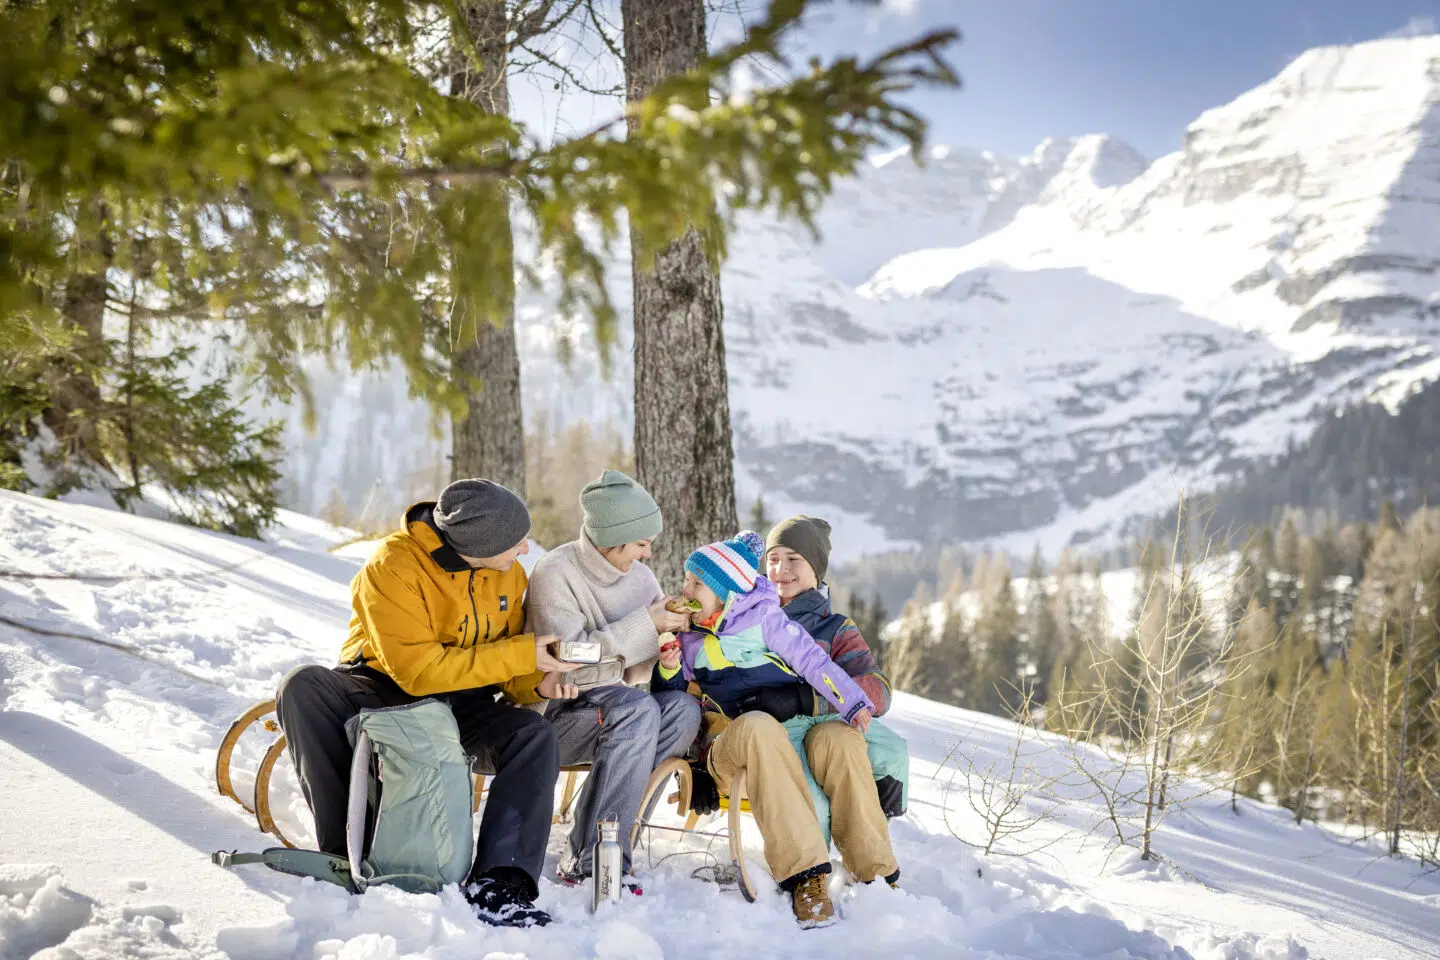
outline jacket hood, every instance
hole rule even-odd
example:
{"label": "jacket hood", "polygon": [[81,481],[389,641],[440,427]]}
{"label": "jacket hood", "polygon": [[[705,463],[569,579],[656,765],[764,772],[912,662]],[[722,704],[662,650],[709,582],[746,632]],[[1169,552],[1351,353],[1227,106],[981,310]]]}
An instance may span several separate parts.
{"label": "jacket hood", "polygon": [[744,594],[732,594],[723,614],[715,626],[717,632],[725,625],[745,616],[756,607],[767,602],[779,603],[778,593],[772,582],[763,575],[757,575],[754,589]]}
{"label": "jacket hood", "polygon": [[435,501],[421,501],[408,507],[402,517],[402,529],[426,551],[434,562],[443,570],[450,573],[469,572],[472,568],[448,542],[434,520]]}

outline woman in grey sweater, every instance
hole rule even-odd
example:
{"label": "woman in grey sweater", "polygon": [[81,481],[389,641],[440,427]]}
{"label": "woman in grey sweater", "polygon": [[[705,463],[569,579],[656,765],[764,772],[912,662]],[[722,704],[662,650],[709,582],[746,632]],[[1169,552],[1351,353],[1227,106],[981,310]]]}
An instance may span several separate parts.
{"label": "woman in grey sweater", "polygon": [[599,646],[601,662],[566,674],[566,680],[581,688],[575,699],[550,701],[544,715],[557,729],[562,764],[591,763],[591,769],[576,803],[568,855],[559,864],[561,882],[582,883],[591,873],[597,820],[618,816],[626,874],[631,869],[630,832],[650,773],[662,760],[683,754],[696,736],[700,719],[699,703],[685,691],[649,693],[648,683],[658,655],[661,635],[687,629],[689,617],[665,609],[667,599],[644,562],[662,528],[661,510],[647,491],[624,473],[608,469],[579,494],[585,520],[579,538],[548,553],[537,562],[530,577],[527,598],[527,631],[558,636],[562,644],[584,640]]}

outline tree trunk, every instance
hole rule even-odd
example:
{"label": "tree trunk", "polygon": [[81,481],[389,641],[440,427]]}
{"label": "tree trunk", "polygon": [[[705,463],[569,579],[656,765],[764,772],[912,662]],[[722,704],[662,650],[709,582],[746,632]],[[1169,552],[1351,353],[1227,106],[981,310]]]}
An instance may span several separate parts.
{"label": "tree trunk", "polygon": [[1141,859],[1147,861],[1154,859],[1152,848],[1152,836],[1158,824],[1157,814],[1157,794],[1159,786],[1159,774],[1161,735],[1159,731],[1159,718],[1157,709],[1155,728],[1152,732],[1153,739],[1148,748],[1149,757],[1147,763],[1144,819],[1142,831],[1142,842]]}
{"label": "tree trunk", "polygon": [[1163,813],[1168,805],[1168,791],[1175,733],[1173,726],[1166,732],[1163,762],[1158,794],[1158,808]]}
{"label": "tree trunk", "polygon": [[76,218],[73,258],[77,268],[66,278],[60,312],[75,338],[69,353],[55,359],[48,373],[48,405],[43,419],[56,437],[61,459],[53,474],[52,485],[57,493],[82,482],[82,474],[88,469],[108,470],[98,431],[102,401],[99,378],[105,363],[106,351],[103,324],[108,292],[108,270],[114,256],[113,244],[106,229],[107,215],[103,202],[93,212],[93,220],[87,217]]}
{"label": "tree trunk", "polygon": [[[654,549],[653,569],[668,592],[679,589],[685,556],[701,544],[733,535],[738,527],[734,489],[732,444],[720,284],[707,239],[693,228],[647,263],[643,256],[644,241],[632,231],[635,406],[634,438],[638,479],[661,505],[666,530]],[[622,0],[627,99],[636,103],[666,77],[691,69],[706,53],[704,0]]]}
{"label": "tree trunk", "polygon": [[1294,822],[1298,825],[1302,824],[1308,807],[1308,792],[1311,781],[1314,776],[1316,737],[1316,731],[1319,721],[1318,715],[1310,725],[1309,737],[1306,760],[1294,813]]}
{"label": "tree trunk", "polygon": [[[526,485],[520,368],[515,337],[513,243],[508,193],[503,183],[485,183],[466,188],[481,192],[485,202],[480,206],[493,221],[489,228],[497,246],[489,256],[509,267],[496,272],[496,313],[482,316],[479,307],[457,292],[453,308],[461,329],[474,334],[453,345],[453,377],[478,383],[468,392],[465,417],[452,421],[452,478],[483,477],[499,482],[524,498]],[[452,53],[451,95],[466,98],[491,114],[509,114],[505,0],[469,0],[464,11],[478,55],[459,48]],[[463,291],[463,284],[454,284],[456,291]]]}
{"label": "tree trunk", "polygon": [[1410,689],[1414,679],[1412,654],[1415,632],[1415,613],[1418,608],[1418,599],[1412,598],[1412,610],[1408,628],[1402,633],[1403,653],[1403,675],[1400,687],[1400,722],[1397,740],[1397,753],[1394,773],[1393,800],[1388,851],[1392,855],[1399,855],[1403,820],[1408,738],[1410,721]]}

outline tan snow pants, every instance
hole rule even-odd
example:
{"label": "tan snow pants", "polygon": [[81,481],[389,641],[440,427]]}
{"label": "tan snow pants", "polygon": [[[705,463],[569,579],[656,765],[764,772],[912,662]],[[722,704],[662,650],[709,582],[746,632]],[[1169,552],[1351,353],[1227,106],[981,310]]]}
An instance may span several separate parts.
{"label": "tan snow pants", "polygon": [[[721,792],[727,794],[736,771],[745,770],[745,791],[763,840],[767,866],[778,883],[803,871],[829,861],[829,853],[814,810],[802,768],[784,727],[768,714],[749,711],[731,723],[710,747],[708,764]],[[848,869],[861,882],[889,875],[897,869],[886,820],[880,807],[863,735],[843,722],[818,723],[807,735],[806,747],[812,773],[832,803],[832,834]]]}

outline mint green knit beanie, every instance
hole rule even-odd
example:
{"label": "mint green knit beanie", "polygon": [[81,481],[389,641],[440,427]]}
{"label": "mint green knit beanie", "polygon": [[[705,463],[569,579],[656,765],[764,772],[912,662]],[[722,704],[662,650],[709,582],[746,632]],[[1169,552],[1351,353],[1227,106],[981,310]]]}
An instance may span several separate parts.
{"label": "mint green knit beanie", "polygon": [[584,532],[597,548],[609,548],[658,536],[662,529],[662,517],[659,507],[649,493],[630,477],[616,470],[605,470],[601,476],[584,487],[580,495],[580,504],[584,513]]}

